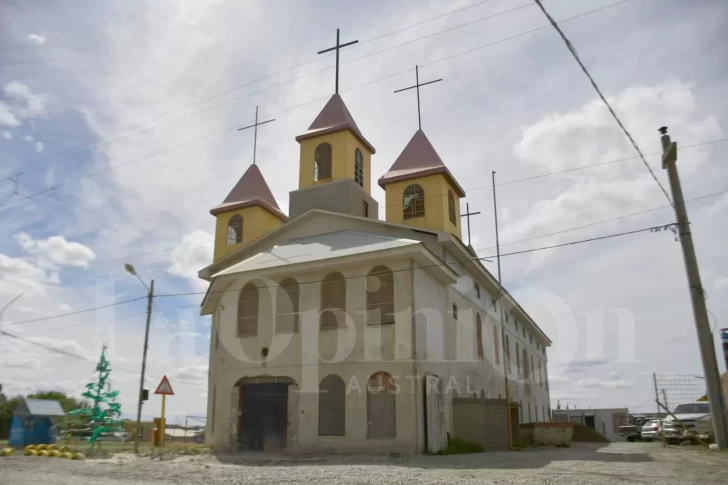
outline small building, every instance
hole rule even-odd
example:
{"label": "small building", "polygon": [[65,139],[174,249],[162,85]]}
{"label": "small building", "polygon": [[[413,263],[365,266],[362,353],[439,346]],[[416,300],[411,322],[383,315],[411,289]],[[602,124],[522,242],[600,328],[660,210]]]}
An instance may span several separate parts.
{"label": "small building", "polygon": [[596,431],[612,442],[626,441],[623,437],[619,435],[619,429],[623,421],[629,414],[628,408],[607,408],[603,409],[557,409],[553,410],[553,421],[558,422],[569,422],[581,424]]}
{"label": "small building", "polygon": [[22,447],[33,444],[51,444],[55,441],[50,432],[51,428],[54,424],[52,418],[64,417],[65,413],[58,401],[48,400],[23,398],[14,411],[9,438],[9,445],[15,447]]}

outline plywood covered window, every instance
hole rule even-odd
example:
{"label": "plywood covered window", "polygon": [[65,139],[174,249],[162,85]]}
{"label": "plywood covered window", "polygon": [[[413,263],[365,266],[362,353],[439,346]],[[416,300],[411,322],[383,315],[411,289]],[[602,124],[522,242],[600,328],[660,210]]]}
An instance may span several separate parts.
{"label": "plywood covered window", "polygon": [[387,266],[377,266],[370,271],[367,277],[366,285],[367,321],[368,324],[383,324],[394,323],[394,285],[392,272]]}
{"label": "plywood covered window", "polygon": [[332,177],[332,146],[328,143],[321,143],[316,147],[314,165],[314,181],[329,179]]}
{"label": "plywood covered window", "polygon": [[355,182],[363,188],[364,180],[364,160],[362,152],[358,147],[355,151],[355,165],[354,169],[355,177]]}
{"label": "plywood covered window", "polygon": [[238,304],[238,334],[242,336],[257,334],[258,322],[259,290],[254,283],[249,283],[244,286],[239,295]]}
{"label": "plywood covered window", "polygon": [[484,356],[483,345],[483,338],[482,321],[479,313],[476,313],[476,334],[477,356],[479,360],[483,360]]}
{"label": "plywood covered window", "polygon": [[326,275],[321,285],[321,303],[320,328],[335,328],[344,325],[344,318],[346,311],[346,281],[341,273],[333,272]]}
{"label": "plywood covered window", "polygon": [[318,413],[319,425],[318,435],[345,436],[345,384],[343,379],[339,376],[334,374],[330,374],[321,381],[319,388],[319,411]]}
{"label": "plywood covered window", "polygon": [[276,333],[294,333],[299,331],[299,286],[296,280],[292,278],[286,278],[280,282],[277,292],[276,312],[277,316],[276,325]]}
{"label": "plywood covered window", "polygon": [[396,398],[397,386],[391,375],[385,372],[377,372],[370,377],[367,386],[367,438],[371,439],[396,438]]}
{"label": "plywood covered window", "polygon": [[495,325],[493,328],[493,340],[494,344],[495,362],[496,364],[500,364],[500,348],[502,344],[502,342],[500,341],[498,329]]}
{"label": "plywood covered window", "polygon": [[448,209],[450,222],[454,225],[457,225],[457,217],[455,203],[455,199],[452,190],[448,190]]}
{"label": "plywood covered window", "polygon": [[425,217],[425,193],[422,187],[417,184],[412,184],[405,188],[403,195],[403,220]]}
{"label": "plywood covered window", "polygon": [[228,222],[227,239],[227,246],[234,245],[234,244],[241,243],[243,239],[243,219],[241,215],[237,214],[231,217]]}

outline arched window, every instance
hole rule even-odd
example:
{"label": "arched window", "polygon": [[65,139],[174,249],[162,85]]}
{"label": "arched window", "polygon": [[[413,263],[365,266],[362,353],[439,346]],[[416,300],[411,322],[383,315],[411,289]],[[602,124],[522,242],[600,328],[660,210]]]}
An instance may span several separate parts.
{"label": "arched window", "polygon": [[452,190],[448,190],[448,205],[449,217],[450,221],[453,225],[457,225],[457,216],[456,212],[455,199]]}
{"label": "arched window", "polygon": [[499,336],[498,329],[494,324],[493,331],[494,352],[495,354],[495,362],[496,364],[500,364],[500,348],[502,345],[502,341],[501,343]]}
{"label": "arched window", "polygon": [[425,215],[425,194],[423,188],[417,184],[413,184],[406,187],[403,196],[403,216],[404,220],[412,219],[426,216]]}
{"label": "arched window", "polygon": [[277,298],[276,311],[277,315],[276,328],[276,333],[294,333],[299,331],[299,289],[297,281],[292,278],[287,278],[281,281],[277,293]]}
{"label": "arched window", "polygon": [[228,246],[243,242],[243,218],[238,213],[230,218],[228,222],[227,241]]}
{"label": "arched window", "polygon": [[258,313],[259,291],[257,287],[254,283],[249,283],[244,286],[239,295],[238,306],[238,334],[242,336],[253,335],[257,335],[258,319]]}
{"label": "arched window", "polygon": [[358,148],[356,148],[355,153],[355,182],[363,188],[364,180],[364,161],[362,151]]}
{"label": "arched window", "polygon": [[483,360],[484,356],[483,345],[483,340],[482,321],[479,313],[476,313],[476,336],[477,356],[479,360]]}
{"label": "arched window", "polygon": [[377,266],[370,271],[367,277],[366,285],[367,319],[367,324],[383,324],[394,323],[394,292],[393,275],[390,269],[385,266]]}
{"label": "arched window", "polygon": [[332,146],[328,143],[320,143],[315,150],[314,171],[314,181],[329,179],[332,177]]}
{"label": "arched window", "polygon": [[339,376],[334,374],[330,374],[321,381],[319,388],[319,429],[318,434],[322,435],[345,436],[345,384],[343,379]]}
{"label": "arched window", "polygon": [[370,377],[367,386],[367,438],[373,439],[390,438],[396,437],[396,399],[397,385],[391,375],[385,372],[377,372]]}
{"label": "arched window", "polygon": [[346,312],[346,281],[341,273],[333,272],[326,275],[321,285],[321,303],[320,328],[335,328],[344,324],[344,316]]}

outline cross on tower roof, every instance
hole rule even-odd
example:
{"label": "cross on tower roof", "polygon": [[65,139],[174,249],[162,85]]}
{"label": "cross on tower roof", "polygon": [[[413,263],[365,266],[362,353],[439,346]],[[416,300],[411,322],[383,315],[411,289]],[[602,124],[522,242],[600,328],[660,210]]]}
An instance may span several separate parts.
{"label": "cross on tower roof", "polygon": [[358,43],[358,40],[352,41],[344,44],[340,44],[340,31],[337,27],[336,36],[336,44],[334,47],[328,48],[318,52],[319,55],[325,53],[335,50],[336,52],[336,63],[335,70],[336,74],[335,79],[335,93],[339,93],[339,64],[340,66],[339,57],[339,53],[340,49]]}
{"label": "cross on tower roof", "polygon": [[468,244],[470,247],[471,243],[471,237],[470,220],[470,216],[481,214],[481,212],[475,212],[471,213],[469,210],[469,203],[466,203],[466,213],[462,214],[461,213],[461,217],[466,217],[467,221],[468,235]]}
{"label": "cross on tower roof", "polygon": [[258,122],[258,105],[256,107],[255,123],[238,129],[240,131],[254,127],[254,144],[253,165],[257,164],[256,163],[257,139],[257,126],[271,122],[276,120],[272,119],[262,122]]}
{"label": "cross on tower roof", "polygon": [[420,96],[420,87],[423,86],[441,81],[442,81],[442,78],[420,84],[419,81],[418,67],[417,64],[415,69],[416,75],[416,83],[415,85],[397,90],[394,91],[394,93],[398,93],[404,91],[412,89],[417,89],[417,98],[418,118],[418,123],[420,131],[421,129],[421,119]]}

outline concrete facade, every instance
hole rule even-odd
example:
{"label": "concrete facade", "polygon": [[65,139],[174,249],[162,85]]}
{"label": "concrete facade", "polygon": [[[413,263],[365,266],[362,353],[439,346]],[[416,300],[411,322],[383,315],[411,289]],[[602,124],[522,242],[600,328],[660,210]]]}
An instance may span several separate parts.
{"label": "concrete facade", "polygon": [[306,187],[289,193],[289,215],[294,218],[304,214],[315,208],[373,219],[377,219],[379,210],[378,202],[373,198],[361,187],[351,179],[345,179]]}

